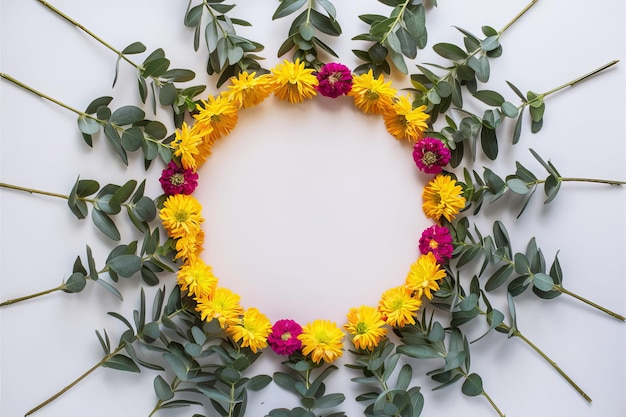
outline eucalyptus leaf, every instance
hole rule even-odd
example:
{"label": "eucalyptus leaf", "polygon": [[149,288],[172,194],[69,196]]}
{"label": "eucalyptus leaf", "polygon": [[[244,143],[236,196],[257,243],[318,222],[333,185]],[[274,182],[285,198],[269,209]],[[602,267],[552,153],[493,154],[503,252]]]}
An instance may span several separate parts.
{"label": "eucalyptus leaf", "polygon": [[116,354],[103,363],[103,367],[115,369],[130,372],[134,372],[138,373],[141,371],[137,365],[132,359],[127,356],[120,354]]}

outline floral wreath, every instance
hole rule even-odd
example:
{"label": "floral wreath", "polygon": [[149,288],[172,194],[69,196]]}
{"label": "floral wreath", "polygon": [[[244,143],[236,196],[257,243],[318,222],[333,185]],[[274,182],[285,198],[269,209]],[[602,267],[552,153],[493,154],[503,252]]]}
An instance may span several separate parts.
{"label": "floral wreath", "polygon": [[[76,110],[3,73],[2,78],[78,114],[78,126],[86,142],[92,146],[92,136],[102,131],[124,163],[128,163],[127,152],[142,150],[147,168],[160,157],[166,165],[159,180],[165,194],[155,199],[143,195],[145,184],[131,180],[120,186],[79,179],[68,196],[1,183],[6,188],[66,198],[71,210],[80,220],[87,217],[90,202],[93,222],[98,229],[116,242],[121,237],[111,217],[126,207],[131,223],[145,235],[138,255],[137,242],[114,247],[100,272],[88,246],[86,266],[78,256],[71,275],[58,288],[0,303],[0,308],[55,291],[79,293],[91,279],[121,298],[113,283],[121,277],[139,275],[151,286],[159,282],[158,275],[176,273],[177,284],[166,299],[164,289],[154,296],[152,321],[146,318],[144,293],[133,323],[118,313],[108,313],[129,327],[114,347],[107,333],[96,332],[105,355],[98,365],[136,373],[140,366],[175,374],[169,382],[160,374],[153,380],[157,403],[151,415],[162,409],[194,405],[211,406],[220,416],[245,416],[248,391],[260,391],[272,382],[300,397],[300,405],[292,409],[280,408],[267,412],[270,417],[315,417],[323,410],[334,409],[328,417],[346,416],[339,408],[346,396],[342,393],[326,393],[325,380],[337,367],[332,363],[349,350],[355,360],[347,365],[362,375],[352,379],[367,390],[355,399],[364,404],[364,415],[419,417],[425,400],[418,386],[411,386],[413,375],[410,360],[443,359],[445,365],[428,373],[442,388],[461,380],[464,395],[485,397],[498,415],[504,415],[484,389],[482,378],[470,369],[470,345],[461,325],[479,317],[486,319],[489,329],[523,340],[553,367],[585,400],[592,400],[564,371],[521,333],[516,324],[514,298],[530,288],[543,300],[567,294],[624,322],[624,317],[565,289],[558,257],[548,269],[533,238],[524,253],[513,253],[507,230],[501,222],[494,222],[492,235],[481,234],[468,218],[509,192],[525,198],[520,215],[537,188],[543,186],[548,202],[555,198],[563,182],[578,181],[623,185],[623,181],[562,177],[553,164],[530,150],[549,175],[543,181],[518,162],[515,173],[503,179],[486,167],[483,176],[464,168],[461,181],[455,172],[480,135],[483,153],[491,161],[498,156],[497,129],[503,118],[517,119],[513,142],[519,140],[523,110],[529,109],[533,133],[541,129],[547,95],[582,81],[617,63],[612,62],[544,94],[524,93],[509,83],[523,104],[516,107],[495,91],[477,89],[477,83],[489,80],[489,60],[501,55],[499,39],[504,31],[483,26],[484,39],[463,30],[465,49],[446,43],[435,44],[435,52],[454,63],[440,75],[424,67],[411,77],[413,87],[401,96],[385,77],[393,67],[407,74],[404,58],[415,58],[415,51],[425,46],[422,2],[380,0],[393,8],[389,16],[371,15],[359,16],[371,29],[356,39],[372,42],[368,51],[353,51],[365,63],[352,70],[339,62],[322,62],[321,53],[336,55],[316,34],[341,35],[334,8],[330,1],[282,0],[273,17],[283,18],[305,8],[293,21],[287,40],[280,47],[279,56],[293,50],[293,60],[285,60],[269,71],[262,68],[255,53],[262,49],[259,44],[235,34],[234,25],[248,23],[228,16],[232,7],[215,0],[187,7],[184,24],[195,31],[196,50],[205,9],[211,13],[205,28],[208,51],[208,74],[219,74],[218,87],[229,81],[222,93],[197,99],[206,86],[181,88],[176,84],[194,79],[191,70],[171,69],[162,49],[154,51],[142,64],[136,64],[128,57],[146,51],[139,41],[119,52],[46,1],[38,1],[96,39],[138,70],[139,90],[144,104],[152,93],[152,104],[172,107],[176,131],[168,137],[162,122],[147,120],[144,110],[133,105],[111,110],[111,97],[98,97],[83,111]],[[405,281],[383,292],[377,305],[350,307],[344,326],[320,318],[303,325],[287,317],[272,323],[258,308],[241,306],[239,295],[224,287],[202,258],[204,239],[202,206],[192,195],[199,181],[198,170],[211,154],[213,144],[235,128],[240,110],[257,106],[271,95],[295,105],[318,95],[333,99],[347,94],[362,113],[380,116],[392,138],[411,143],[416,169],[433,176],[423,190],[423,213],[435,222],[418,238],[419,256],[409,268]],[[249,376],[254,361],[268,349],[284,357],[285,370],[273,374]],[[482,116],[469,113],[458,123],[447,112],[454,106],[462,110],[464,90],[489,107]],[[490,303],[488,293],[506,285],[509,321]],[[466,289],[459,274],[482,257],[484,261]],[[156,364],[141,356],[141,348],[161,352],[163,363]],[[84,375],[54,396],[26,413],[33,414],[83,379]],[[447,323],[435,319],[434,311],[427,315],[426,305],[450,315]],[[159,228],[149,228],[157,217],[168,236],[162,243]],[[439,116],[445,116],[445,126],[438,131],[433,127]],[[511,25],[534,4],[534,0],[511,21]],[[189,393],[202,397],[202,401],[186,398]],[[99,275],[108,274],[113,284]]]}

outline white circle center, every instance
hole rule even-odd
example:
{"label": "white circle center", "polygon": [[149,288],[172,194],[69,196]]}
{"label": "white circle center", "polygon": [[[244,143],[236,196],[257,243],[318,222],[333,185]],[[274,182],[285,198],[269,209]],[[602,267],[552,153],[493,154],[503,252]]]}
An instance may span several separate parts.
{"label": "white circle center", "polygon": [[254,108],[240,110],[238,124],[231,134],[217,141],[206,164],[201,168],[199,186],[194,195],[203,205],[205,240],[203,258],[214,270],[220,284],[239,294],[244,308],[257,307],[273,321],[283,318],[294,319],[303,325],[315,319],[329,319],[342,325],[349,308],[365,304],[375,306],[384,290],[403,283],[410,265],[418,256],[417,243],[422,231],[433,223],[424,216],[421,207],[421,191],[428,178],[417,170],[411,156],[412,146],[396,140],[386,132],[382,117],[363,114],[354,107],[350,97],[334,99],[319,97],[297,105],[280,102],[272,97]]}

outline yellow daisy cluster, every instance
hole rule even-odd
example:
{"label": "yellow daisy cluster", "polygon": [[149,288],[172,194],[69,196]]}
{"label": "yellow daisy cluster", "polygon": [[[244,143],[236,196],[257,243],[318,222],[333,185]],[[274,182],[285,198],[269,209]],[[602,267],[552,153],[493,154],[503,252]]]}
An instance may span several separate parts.
{"label": "yellow daisy cluster", "polygon": [[[267,339],[272,327],[270,320],[255,308],[244,309],[240,303],[240,296],[219,285],[211,267],[200,258],[204,240],[200,203],[191,196],[179,194],[167,197],[160,214],[164,228],[173,240],[177,259],[183,261],[176,280],[182,291],[196,302],[196,309],[201,319],[207,321],[216,320],[233,341],[256,352],[268,346]],[[305,68],[304,62],[283,61],[268,74],[260,74],[243,72],[231,79],[226,91],[198,102],[192,124],[183,123],[172,142],[173,154],[182,167],[196,172],[210,155],[213,144],[219,139],[229,134],[236,127],[239,109],[253,107],[272,95],[291,103],[300,103],[317,95],[318,80],[313,70]],[[307,324],[298,338],[302,343],[302,353],[316,363],[330,363],[342,356],[344,331],[348,333],[355,347],[362,350],[373,350],[387,335],[387,326],[398,327],[414,324],[423,296],[432,300],[432,293],[439,288],[438,281],[446,275],[431,254],[420,256],[411,267],[404,284],[390,289],[383,293],[377,307],[364,306],[350,309],[343,328],[328,320],[316,320]],[[428,127],[428,115],[425,106],[414,108],[408,96],[397,97],[397,91],[381,75],[375,78],[370,70],[367,74],[353,75],[352,88],[348,95],[353,98],[355,106],[365,113],[381,115],[388,131],[395,139],[416,142],[421,139]],[[423,196],[425,213],[437,221],[442,216],[450,220],[466,203],[460,196],[460,187],[447,176],[440,175],[425,188]]]}

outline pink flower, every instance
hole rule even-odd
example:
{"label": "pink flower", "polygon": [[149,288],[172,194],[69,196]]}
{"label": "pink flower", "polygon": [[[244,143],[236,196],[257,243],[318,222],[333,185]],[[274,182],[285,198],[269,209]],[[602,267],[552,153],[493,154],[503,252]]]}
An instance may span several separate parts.
{"label": "pink flower", "polygon": [[170,195],[183,194],[188,195],[192,193],[197,186],[198,174],[192,170],[179,167],[174,161],[170,161],[166,169],[164,169],[159,180],[163,189],[165,194]]}
{"label": "pink flower", "polygon": [[339,63],[329,63],[322,66],[320,70],[316,74],[318,81],[317,89],[321,95],[328,97],[335,98],[341,95],[347,94],[352,89],[352,77],[350,69],[344,65]]}
{"label": "pink flower", "polygon": [[283,319],[278,321],[273,325],[272,330],[267,340],[270,346],[274,352],[280,355],[290,355],[302,348],[302,342],[297,338],[302,332],[302,327],[295,321],[287,319]]}
{"label": "pink flower", "polygon": [[414,146],[413,158],[418,168],[422,171],[429,174],[438,174],[442,171],[442,167],[448,164],[451,157],[450,150],[446,147],[442,141],[435,138],[426,137],[417,142]]}
{"label": "pink flower", "polygon": [[447,228],[438,225],[434,225],[424,230],[419,241],[419,247],[420,253],[424,255],[431,251],[440,265],[448,261],[452,256],[453,251],[452,236]]}

